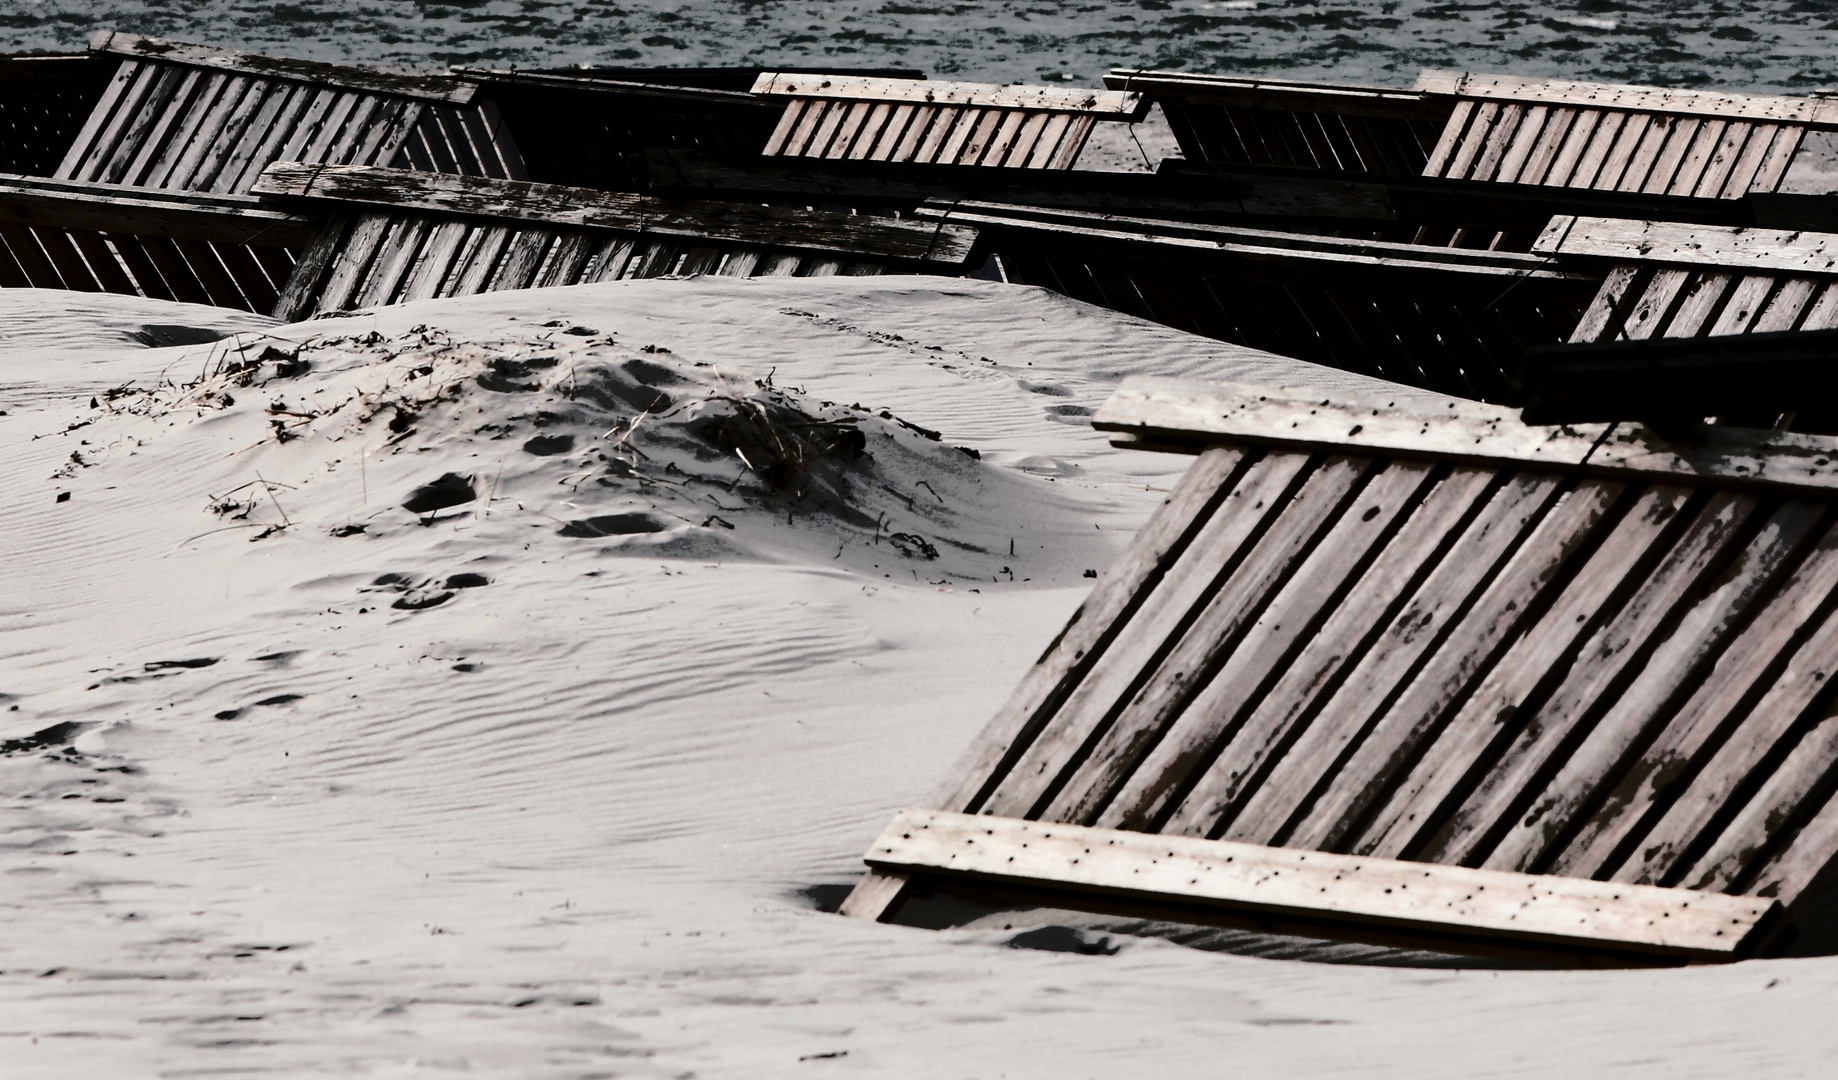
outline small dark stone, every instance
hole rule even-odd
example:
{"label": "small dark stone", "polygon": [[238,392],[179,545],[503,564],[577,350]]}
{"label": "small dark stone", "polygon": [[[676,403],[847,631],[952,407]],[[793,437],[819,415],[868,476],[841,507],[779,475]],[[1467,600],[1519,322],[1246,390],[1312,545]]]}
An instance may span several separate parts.
{"label": "small dark stone", "polygon": [[463,477],[454,473],[447,473],[431,483],[416,488],[402,504],[405,509],[417,514],[428,514],[445,508],[470,502],[477,498],[471,477]]}
{"label": "small dark stone", "polygon": [[490,584],[489,579],[484,575],[472,572],[466,572],[450,576],[442,587],[448,589],[460,589],[482,587]]}
{"label": "small dark stone", "polygon": [[564,433],[552,435],[539,435],[526,441],[522,448],[525,452],[538,456],[552,456],[572,451],[574,444],[574,435]]}
{"label": "small dark stone", "polygon": [[58,493],[55,499],[55,503],[63,503],[69,501],[71,498],[71,493],[66,491]]}

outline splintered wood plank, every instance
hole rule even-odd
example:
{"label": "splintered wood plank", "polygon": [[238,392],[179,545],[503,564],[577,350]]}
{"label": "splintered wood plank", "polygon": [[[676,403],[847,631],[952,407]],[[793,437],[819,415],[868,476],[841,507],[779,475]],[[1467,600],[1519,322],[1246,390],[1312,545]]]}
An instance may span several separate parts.
{"label": "splintered wood plank", "polygon": [[1115,794],[1128,783],[1138,764],[1165,734],[1195,694],[1229,658],[1236,645],[1354,497],[1376,464],[1372,459],[1333,455],[1322,462],[1281,506],[1263,534],[1252,539],[1247,552],[1172,642],[1173,648],[1146,669],[1148,679],[1141,683],[1041,815],[1043,819],[1093,824],[1107,811]]}
{"label": "splintered wood plank", "polygon": [[[1813,817],[1830,800],[1829,779],[1838,763],[1838,718],[1828,705],[1816,724],[1793,744],[1791,751],[1768,773],[1763,784],[1722,829],[1706,852],[1687,870],[1675,876],[1688,887],[1717,892],[1734,892],[1741,886],[1746,872],[1767,855],[1772,844],[1789,824]],[[1774,893],[1786,905],[1798,898],[1793,894]]]}
{"label": "splintered wood plank", "polygon": [[1652,166],[1638,190],[1648,193],[1661,194],[1670,191],[1704,121],[1696,117],[1673,117],[1663,144],[1654,158]]}
{"label": "splintered wood plank", "polygon": [[1613,876],[1614,880],[1644,882],[1677,879],[1687,869],[1677,861],[1697,847],[1734,792],[1795,728],[1808,708],[1820,698],[1827,676],[1838,662],[1838,620],[1828,614],[1791,656],[1762,696],[1693,777],[1660,819],[1640,838],[1638,847]]}
{"label": "splintered wood plank", "polygon": [[1731,291],[1730,297],[1708,333],[1711,337],[1746,333],[1780,280],[1777,274],[1751,274],[1743,277]]}
{"label": "splintered wood plank", "polygon": [[100,133],[120,115],[124,100],[139,76],[151,67],[131,59],[125,59],[119,65],[60,161],[51,174],[55,178],[69,179],[76,178],[81,164],[89,158]]}
{"label": "splintered wood plank", "polygon": [[[1753,493],[1714,492],[1623,606],[1588,638],[1558,685],[1520,726],[1520,731],[1422,854],[1427,860],[1471,865],[1489,856],[1496,837],[1510,827],[1510,818],[1544,776],[1558,767],[1595,724],[1615,728],[1635,722],[1616,687],[1625,677],[1639,673],[1662,626],[1676,615],[1683,616],[1706,573],[1721,562],[1736,542],[1761,499]],[[1611,585],[1597,580],[1598,602],[1606,600]]]}
{"label": "splintered wood plank", "polygon": [[1586,145],[1582,150],[1567,186],[1588,189],[1597,187],[1597,181],[1629,118],[1626,112],[1610,110],[1602,113]]}
{"label": "splintered wood plank", "polygon": [[1824,283],[1821,279],[1795,277],[1783,282],[1751,325],[1750,332],[1756,333],[1775,332],[1795,329],[1801,318]]}
{"label": "splintered wood plank", "polygon": [[927,810],[901,810],[863,858],[881,873],[942,874],[1139,898],[1156,898],[1294,915],[1325,916],[1383,926],[1431,929],[1547,943],[1579,944],[1702,959],[1735,959],[1777,908],[1772,900],[1403,862],[1238,843]]}
{"label": "splintered wood plank", "polygon": [[1156,566],[1156,577],[1143,583],[1153,591],[1127,598],[1136,606],[1131,619],[1110,634],[1101,653],[1090,657],[1078,668],[1079,680],[1060,689],[1060,702],[1045,726],[980,801],[976,808],[989,813],[1024,816],[1036,813],[1092,739],[1099,736],[1159,659],[1171,649],[1197,610],[1248,553],[1248,546],[1282,511],[1309,464],[1308,455],[1274,453],[1247,463],[1242,473],[1232,476],[1230,489],[1208,492],[1207,518],[1187,523],[1180,534],[1181,550],[1190,553]]}
{"label": "splintered wood plank", "polygon": [[1643,285],[1641,267],[1631,264],[1623,264],[1615,267],[1606,275],[1594,298],[1568,339],[1572,344],[1616,340],[1621,337],[1621,323],[1629,306],[1629,294],[1638,285]]}
{"label": "splintered wood plank", "polygon": [[[1490,670],[1494,655],[1516,636],[1525,611],[1572,553],[1590,537],[1621,495],[1623,484],[1585,481],[1551,506],[1546,498],[1558,488],[1556,483],[1540,476],[1515,494],[1529,497],[1504,520],[1483,520],[1494,528],[1463,539],[1396,621],[1382,648],[1375,647],[1348,688],[1369,687],[1367,701],[1338,694],[1360,739],[1282,843],[1329,850],[1351,843],[1369,806],[1384,797],[1389,779],[1410,765],[1415,750],[1440,731],[1446,713],[1461,702],[1464,688]],[[1465,566],[1450,561],[1476,546],[1486,558]]]}
{"label": "splintered wood plank", "polygon": [[[1436,484],[1389,543],[1260,702],[1239,733],[1176,810],[1160,831],[1208,836],[1229,824],[1227,838],[1269,844],[1306,791],[1294,790],[1317,779],[1265,782],[1264,774],[1297,764],[1319,771],[1338,749],[1330,734],[1342,718],[1328,714],[1344,671],[1357,678],[1360,664],[1380,642],[1392,609],[1445,548],[1458,542],[1472,520],[1486,512],[1497,476],[1492,470],[1458,467]],[[1295,763],[1281,756],[1308,741]],[[1228,818],[1242,800],[1243,810]]]}
{"label": "splintered wood plank", "polygon": [[1436,177],[1449,175],[1449,165],[1462,142],[1476,109],[1476,103],[1471,100],[1462,100],[1457,103],[1425,165],[1422,175]]}
{"label": "splintered wood plank", "polygon": [[1633,567],[1637,567],[1674,527],[1677,514],[1692,494],[1683,486],[1656,485],[1640,493],[1550,605],[1530,627],[1515,630],[1509,644],[1476,667],[1482,681],[1473,691],[1438,704],[1437,714],[1454,710],[1385,804],[1346,846],[1360,853],[1396,857],[1411,852],[1445,824],[1442,807],[1475,777],[1476,768],[1484,768],[1500,739],[1509,737],[1529,697],[1558,670],[1569,663],[1606,615],[1602,609]]}
{"label": "splintered wood plank", "polygon": [[1087,679],[1093,664],[1111,648],[1122,631],[1141,617],[1142,606],[1165,586],[1165,577],[1205,525],[1234,516],[1229,512],[1222,517],[1216,510],[1238,485],[1240,470],[1249,467],[1250,459],[1242,449],[1215,448],[1202,452],[1119,559],[1103,575],[1061,633],[1027,673],[1006,703],[966,750],[934,798],[937,806],[981,810],[990,789],[1010,771],[1004,764],[1023,752],[1049,718],[1062,714],[1065,697]]}
{"label": "splintered wood plank", "polygon": [[1703,334],[1710,320],[1735,280],[1734,274],[1716,272],[1693,273],[1693,279],[1686,288],[1673,316],[1666,326],[1661,336],[1668,338],[1692,338]]}
{"label": "splintered wood plank", "polygon": [[1646,340],[1662,330],[1670,316],[1675,304],[1693,272],[1685,269],[1664,268],[1655,272],[1623,323],[1622,336],[1630,340]]}
{"label": "splintered wood plank", "polygon": [[791,139],[800,125],[807,110],[817,107],[815,103],[805,99],[793,99],[788,101],[778,122],[761,152],[763,156],[796,156],[796,151],[791,148]]}
{"label": "splintered wood plank", "polygon": [[[1746,714],[1743,703],[1764,688],[1771,665],[1814,618],[1822,618],[1827,597],[1838,585],[1838,528],[1828,529],[1783,585],[1769,593],[1761,591],[1754,602],[1766,603],[1741,628],[1688,698],[1649,742],[1604,798],[1614,812],[1595,814],[1550,862],[1553,872],[1600,878],[1615,867],[1620,851],[1645,833],[1657,814],[1663,812],[1728,726]],[[1823,503],[1791,502],[1779,509],[1769,526],[1774,535],[1761,537],[1751,550],[1756,551],[1755,581],[1742,589],[1767,590],[1773,560],[1784,559],[1805,519],[1816,521],[1823,515]],[[1746,597],[1732,595],[1732,611]],[[1583,756],[1577,767],[1586,768],[1591,757]]]}
{"label": "splintered wood plank", "polygon": [[[1771,596],[1770,590],[1820,522],[1824,507],[1818,503],[1796,500],[1781,504],[1707,592],[1690,607],[1615,703],[1612,711],[1571,754],[1487,857],[1485,867],[1531,872],[1554,855],[1560,867],[1553,872],[1592,875],[1602,861],[1585,850],[1594,846],[1611,851],[1651,805],[1655,757],[1627,772],[1623,762],[1644,743],[1656,747],[1665,740],[1665,717],[1706,664],[1716,663],[1722,651],[1744,630],[1748,617]],[[1580,838],[1570,854],[1553,850],[1573,828]]]}
{"label": "splintered wood plank", "polygon": [[1560,145],[1556,147],[1547,170],[1539,183],[1554,186],[1570,186],[1579,165],[1604,117],[1603,110],[1591,108],[1579,108]]}
{"label": "splintered wood plank", "polygon": [[1342,595],[1371,560],[1379,555],[1389,536],[1415,508],[1435,477],[1436,467],[1428,463],[1393,463],[1372,477],[1322,537],[1227,655],[1215,674],[1202,683],[1188,677],[1190,700],[1169,718],[1164,735],[1130,772],[1095,823],[1108,827],[1162,830],[1159,824],[1175,810],[1182,797],[1222,749],[1241,736],[1239,720],[1263,700],[1259,693],[1282,676],[1312,637],[1314,628],[1335,613]]}

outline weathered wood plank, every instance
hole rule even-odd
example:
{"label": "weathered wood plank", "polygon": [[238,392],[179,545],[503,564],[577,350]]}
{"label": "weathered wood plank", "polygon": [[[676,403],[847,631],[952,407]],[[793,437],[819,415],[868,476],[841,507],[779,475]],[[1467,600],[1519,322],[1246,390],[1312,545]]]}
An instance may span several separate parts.
{"label": "weathered wood plank", "polygon": [[[1485,867],[1529,871],[1553,861],[1555,873],[1594,877],[1605,859],[1647,812],[1667,771],[1664,756],[1682,747],[1677,725],[1691,725],[1690,716],[1723,718],[1728,703],[1707,706],[1706,690],[1717,682],[1716,669],[1708,678],[1694,674],[1707,662],[1744,685],[1753,673],[1733,672],[1724,665],[1751,662],[1765,667],[1754,647],[1776,629],[1746,622],[1757,604],[1769,604],[1773,587],[1818,525],[1825,507],[1813,501],[1791,500],[1776,509],[1730,567],[1658,645],[1651,659],[1616,701],[1612,715],[1593,729],[1488,855]],[[1668,722],[1667,711],[1696,678],[1698,690]],[[1777,607],[1761,609],[1761,620],[1781,613]],[[1568,851],[1553,850],[1574,830]],[[1804,618],[1788,617],[1789,626],[1797,627]]]}
{"label": "weathered wood plank", "polygon": [[259,236],[267,243],[303,245],[317,233],[311,219],[266,208],[255,198],[158,191],[125,186],[0,174],[0,220],[45,227],[140,233],[171,237],[241,243]]}
{"label": "weathered wood plank", "polygon": [[[1109,630],[1102,651],[1079,659],[1078,680],[1058,686],[1052,723],[1018,755],[1008,753],[1013,765],[979,789],[978,811],[1011,816],[1033,816],[1064,780],[1064,773],[1091,739],[1100,736],[1118,711],[1125,706],[1144,675],[1178,640],[1178,635],[1221,582],[1236,567],[1262,529],[1281,512],[1308,468],[1308,455],[1280,454],[1249,460],[1230,476],[1230,487],[1206,493],[1205,520],[1185,523],[1179,537],[1182,551],[1206,552],[1204,558],[1172,557],[1127,598],[1133,606],[1128,622],[1114,627],[1093,627],[1092,631]],[[1200,499],[1197,490],[1188,499]]]}
{"label": "weathered wood plank", "polygon": [[1195,692],[1229,657],[1230,651],[1307,556],[1325,525],[1336,519],[1374,467],[1373,459],[1335,454],[1310,471],[1300,487],[1270,508],[1262,534],[1252,537],[1240,560],[1203,600],[1203,605],[1179,631],[1171,649],[1141,670],[1147,675],[1041,815],[1048,820],[1093,824],[1134,808],[1113,805],[1113,797],[1128,783],[1142,757],[1157,744]]}
{"label": "weathered wood plank", "polygon": [[1556,149],[1544,177],[1532,182],[1556,186],[1571,186],[1580,163],[1605,115],[1601,110],[1580,108]]}
{"label": "weathered wood plank", "polygon": [[927,810],[901,810],[863,858],[881,872],[956,875],[1239,906],[1259,911],[1322,915],[1394,926],[1492,934],[1517,940],[1590,945],[1701,959],[1734,959],[1776,911],[1772,900],[1410,863],[1236,843]]}
{"label": "weathered wood plank", "polygon": [[1344,726],[1342,716],[1327,712],[1345,677],[1352,679],[1391,621],[1388,615],[1447,545],[1458,540],[1466,524],[1485,508],[1496,478],[1492,471],[1462,466],[1451,471],[1414,509],[1410,518],[1281,675],[1236,736],[1160,830],[1191,835],[1211,835],[1227,827],[1226,839],[1269,844],[1318,776],[1265,783],[1283,767],[1292,748],[1306,767],[1318,773],[1322,762],[1334,760],[1339,745],[1330,735]]}
{"label": "weathered wood plank", "polygon": [[[1743,529],[1761,501],[1755,493],[1719,491],[1696,513],[1618,612],[1589,635],[1560,683],[1526,720],[1512,720],[1521,729],[1422,854],[1431,861],[1471,865],[1490,855],[1495,841],[1544,775],[1559,767],[1595,724],[1617,728],[1635,721],[1615,687],[1630,673],[1640,673],[1665,621],[1687,614],[1704,577],[1744,539]],[[1588,582],[1598,604],[1606,602],[1616,584],[1611,563],[1603,568],[1611,573]]]}
{"label": "weathered wood plank", "polygon": [[1623,321],[1620,336],[1629,340],[1647,340],[1662,331],[1673,313],[1681,294],[1694,275],[1694,271],[1678,268],[1662,268],[1653,273],[1647,285]]}
{"label": "weathered wood plank", "polygon": [[362,91],[458,103],[470,102],[477,89],[471,84],[447,77],[400,75],[356,67],[269,56],[105,30],[97,33],[89,43],[89,51],[266,77],[345,87]]}
{"label": "weathered wood plank", "polygon": [[854,887],[837,912],[844,916],[874,921],[882,920],[898,902],[910,882],[910,875],[871,869]]}
{"label": "weathered wood plank", "polygon": [[1416,89],[1425,93],[1484,99],[1561,104],[1620,110],[1733,117],[1838,127],[1838,103],[1827,99],[1739,94],[1721,92],[1460,72],[1426,71],[1420,74]]}
{"label": "weathered wood plank", "polygon": [[1059,634],[1022,680],[1003,707],[965,751],[934,798],[938,806],[980,810],[991,788],[1008,770],[1002,765],[1026,749],[1046,716],[1059,710],[1065,694],[1085,680],[1092,665],[1103,655],[1180,558],[1198,530],[1216,517],[1215,509],[1234,489],[1235,479],[1248,461],[1242,450],[1219,448],[1202,452],[1121,557],[1105,573]]}
{"label": "weathered wood plank", "polygon": [[1662,336],[1666,338],[1694,338],[1702,335],[1711,317],[1735,280],[1734,274],[1716,272],[1695,272],[1672,317],[1665,326]]}
{"label": "weathered wood plank", "polygon": [[1084,114],[1134,122],[1142,119],[1150,104],[1143,94],[1133,91],[1112,91],[1075,88],[896,79],[859,76],[762,72],[750,92],[756,96],[854,101],[883,101],[1003,109],[1042,110]]}
{"label": "weathered wood plank", "polygon": [[1171,449],[1234,441],[1346,453],[1371,453],[1471,463],[1512,462],[1523,466],[1603,476],[1640,476],[1684,482],[1711,480],[1727,485],[1822,491],[1838,489],[1838,439],[1780,431],[1725,427],[1706,428],[1690,443],[1669,442],[1639,423],[1526,426],[1513,409],[1401,391],[1396,398],[1339,395],[1303,388],[1288,390],[1233,383],[1207,384],[1136,375],[1127,379],[1092,419],[1095,428],[1136,437],[1126,443]]}
{"label": "weathered wood plank", "polygon": [[1779,276],[1770,274],[1743,276],[1731,291],[1729,298],[1709,332],[1709,336],[1746,334],[1779,281]]}
{"label": "weathered wood plank", "polygon": [[1639,266],[1631,264],[1616,265],[1607,275],[1568,340],[1575,343],[1613,340],[1621,336],[1621,325],[1636,296],[1634,290],[1643,286],[1649,275],[1644,275]]}
{"label": "weathered wood plank", "polygon": [[1795,728],[1804,712],[1820,698],[1827,676],[1838,659],[1838,620],[1824,614],[1822,623],[1806,638],[1724,742],[1718,746],[1658,820],[1640,838],[1638,849],[1612,876],[1619,881],[1650,882],[1685,877],[1687,869],[1678,862],[1700,844],[1707,829],[1727,805],[1730,796]]}
{"label": "weathered wood plank", "polygon": [[1623,583],[1625,567],[1636,564],[1661,545],[1692,492],[1684,486],[1658,485],[1640,493],[1625,515],[1615,523],[1570,582],[1535,623],[1520,632],[1504,652],[1480,662],[1480,685],[1452,703],[1459,705],[1396,790],[1348,846],[1359,853],[1397,857],[1416,852],[1444,824],[1443,805],[1473,781],[1476,769],[1486,767],[1500,739],[1509,735],[1512,722],[1554,670],[1567,668],[1605,616],[1603,609]]}
{"label": "weathered wood plank", "polygon": [[315,200],[538,222],[550,225],[638,231],[653,235],[728,241],[958,265],[968,257],[978,232],[962,225],[727,204],[675,204],[649,196],[514,181],[359,166],[312,165],[282,162],[269,167],[254,190],[270,198]]}
{"label": "weathered wood plank", "polygon": [[1219,753],[1242,735],[1239,720],[1262,700],[1262,695],[1312,639],[1318,624],[1335,613],[1342,595],[1423,497],[1434,480],[1436,467],[1425,463],[1392,462],[1372,477],[1339,517],[1319,530],[1312,550],[1229,650],[1210,678],[1197,665],[1184,666],[1187,702],[1169,715],[1163,736],[1130,772],[1096,823],[1107,827],[1156,829],[1169,817]]}

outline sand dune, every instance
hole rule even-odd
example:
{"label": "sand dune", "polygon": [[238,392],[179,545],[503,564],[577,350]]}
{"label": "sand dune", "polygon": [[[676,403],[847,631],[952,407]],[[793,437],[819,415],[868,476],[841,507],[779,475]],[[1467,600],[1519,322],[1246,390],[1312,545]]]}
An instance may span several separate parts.
{"label": "sand dune", "polygon": [[[1096,955],[1007,947],[1017,934],[992,923],[942,932],[856,923],[817,912],[806,889],[844,884],[892,809],[922,800],[1186,463],[1114,450],[1082,421],[1121,376],[1137,372],[1345,386],[1355,378],[1199,339],[1031,290],[980,282],[885,278],[644,281],[431,302],[284,328],[256,316],[121,298],[1,291],[0,636],[0,906],[0,1076],[745,1076],[1215,1076],[1224,1065],[1254,1075],[1631,1075],[1818,1075],[1836,1040],[1818,1020],[1838,973],[1831,960],[1754,963],[1710,971],[1582,973],[1329,966],[1224,954],[1116,934]],[[230,338],[163,349],[150,327],[190,327]]]}

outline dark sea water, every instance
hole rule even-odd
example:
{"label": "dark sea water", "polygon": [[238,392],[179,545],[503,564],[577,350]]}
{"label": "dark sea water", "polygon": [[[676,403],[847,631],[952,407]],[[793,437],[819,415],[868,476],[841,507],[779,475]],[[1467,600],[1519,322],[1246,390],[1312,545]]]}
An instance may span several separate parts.
{"label": "dark sea water", "polygon": [[99,27],[305,57],[409,65],[895,65],[921,68],[933,76],[996,81],[1062,80],[1091,85],[1108,67],[1130,66],[1402,84],[1431,67],[1696,87],[1792,91],[1838,86],[1838,0],[1648,3],[1597,0],[1552,4],[1318,0],[1137,0],[1133,2],[854,0],[775,2],[771,0],[329,0],[290,2],[247,0],[0,0],[0,40],[8,50],[77,48]]}

